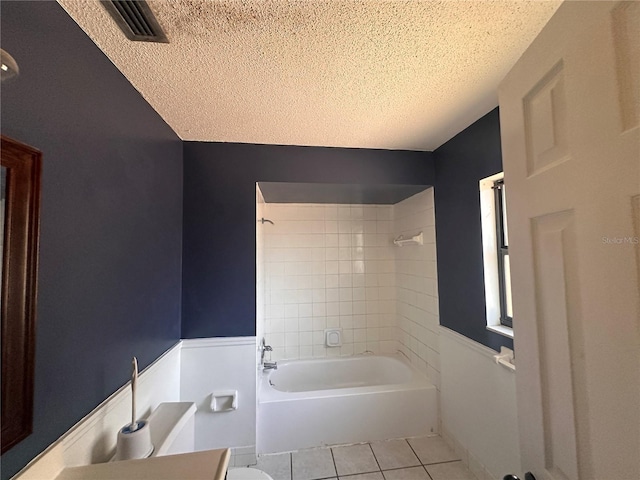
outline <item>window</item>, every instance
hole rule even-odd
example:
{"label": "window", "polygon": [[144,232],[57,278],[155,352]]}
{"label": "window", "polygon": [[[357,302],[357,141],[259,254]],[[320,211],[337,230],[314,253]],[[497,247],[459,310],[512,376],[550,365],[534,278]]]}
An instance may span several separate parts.
{"label": "window", "polygon": [[506,212],[506,203],[504,178],[494,181],[493,185],[495,204],[494,202],[495,214],[496,236],[499,290],[500,310],[500,324],[510,328],[512,328],[513,317],[511,295],[510,266],[508,247],[508,234]]}
{"label": "window", "polygon": [[511,294],[510,261],[508,248],[509,242],[507,223],[504,173],[499,173],[480,181],[480,194],[485,292],[487,329],[506,336],[513,337],[513,316]]}

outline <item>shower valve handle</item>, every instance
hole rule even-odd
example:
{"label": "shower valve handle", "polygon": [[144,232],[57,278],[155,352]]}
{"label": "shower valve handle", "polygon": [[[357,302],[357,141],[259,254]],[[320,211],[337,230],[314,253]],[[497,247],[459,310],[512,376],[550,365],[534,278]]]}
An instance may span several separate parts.
{"label": "shower valve handle", "polygon": [[261,359],[261,364],[264,363],[265,352],[269,352],[273,351],[272,347],[270,345],[266,345],[265,339],[263,337],[260,342],[259,348]]}

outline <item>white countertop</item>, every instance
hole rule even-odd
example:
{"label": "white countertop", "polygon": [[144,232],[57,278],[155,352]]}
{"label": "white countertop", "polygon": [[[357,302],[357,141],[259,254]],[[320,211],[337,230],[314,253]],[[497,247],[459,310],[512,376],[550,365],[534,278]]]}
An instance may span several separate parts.
{"label": "white countertop", "polygon": [[152,457],[145,459],[121,461],[66,468],[57,476],[55,480],[224,480],[228,465],[230,454],[229,448],[210,450],[169,456]]}

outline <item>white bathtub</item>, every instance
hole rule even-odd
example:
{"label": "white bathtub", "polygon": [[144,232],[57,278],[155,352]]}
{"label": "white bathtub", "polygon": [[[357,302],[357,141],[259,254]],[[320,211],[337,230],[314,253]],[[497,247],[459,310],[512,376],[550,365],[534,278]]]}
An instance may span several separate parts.
{"label": "white bathtub", "polygon": [[313,360],[281,361],[278,365],[278,369],[263,373],[259,381],[257,432],[257,453],[274,453],[327,445],[364,442],[423,435],[437,432],[437,404],[436,389],[421,373],[398,357],[372,355]]}

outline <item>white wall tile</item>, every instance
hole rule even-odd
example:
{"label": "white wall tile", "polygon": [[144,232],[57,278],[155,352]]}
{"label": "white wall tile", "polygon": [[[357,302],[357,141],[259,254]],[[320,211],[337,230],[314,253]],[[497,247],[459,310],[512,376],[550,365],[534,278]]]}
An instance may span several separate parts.
{"label": "white wall tile", "polygon": [[273,333],[280,333],[284,332],[284,319],[282,318],[274,318],[270,320],[269,326],[268,330]]}
{"label": "white wall tile", "polygon": [[299,354],[301,359],[309,359],[313,358],[313,346],[309,345],[310,346],[300,346],[299,349]]}
{"label": "white wall tile", "polygon": [[326,318],[323,316],[317,316],[319,317],[314,316],[312,326],[312,331],[325,331],[323,330],[326,329],[327,322],[326,324]]}
{"label": "white wall tile", "polygon": [[301,295],[301,301],[308,302],[310,303],[303,303],[299,304],[299,311],[298,313],[299,317],[312,317],[311,290],[306,290],[304,295]]}
{"label": "white wall tile", "polygon": [[353,304],[353,308],[352,313],[355,315],[366,315],[366,302],[364,301],[354,301]]}
{"label": "white wall tile", "polygon": [[298,304],[288,304],[290,305],[285,305],[285,309],[284,313],[285,319],[293,318],[297,318],[298,316]]}
{"label": "white wall tile", "polygon": [[[328,329],[333,328],[338,328],[340,325],[340,319],[339,315],[334,315],[336,316],[327,316],[326,320]],[[324,344],[324,337],[322,341]]]}
{"label": "white wall tile", "polygon": [[[276,338],[269,342],[280,346],[277,358],[319,357],[360,353],[366,350],[392,353],[399,348],[398,338],[405,342],[403,348],[426,366],[437,359],[437,346],[431,344],[438,338],[418,331],[416,327],[436,329],[437,321],[437,293],[435,285],[435,247],[425,245],[419,249],[397,248],[391,244],[394,237],[408,230],[423,230],[426,238],[433,239],[433,195],[429,190],[395,205],[340,205],[266,204],[263,208],[268,218],[280,220],[264,232],[265,256],[267,260],[265,267],[265,334]],[[324,345],[324,328],[343,328],[343,348],[327,349]],[[433,369],[439,372],[439,364],[434,364]]]}
{"label": "white wall tile", "polygon": [[[333,205],[269,204],[261,207],[269,217],[278,220],[275,225],[264,232],[265,255],[266,259],[265,274],[265,334],[276,336],[269,342],[285,348],[277,354],[277,358],[295,358],[296,354],[308,358],[321,352],[321,356],[351,354],[366,347],[368,342],[379,348],[380,330],[378,312],[396,313],[391,303],[395,300],[394,251],[390,246],[393,227],[393,207],[372,205]],[[324,329],[334,327],[347,328],[343,333],[343,348],[326,351],[324,344]],[[366,292],[365,285],[379,285],[375,272],[386,272],[382,279],[384,304],[367,305],[366,300],[373,298],[378,299],[378,290]],[[353,327],[364,332],[358,335],[358,349],[354,348]],[[366,277],[372,271],[374,275]]]}
{"label": "white wall tile", "polygon": [[292,332],[285,332],[285,346],[286,348],[293,347],[297,347],[299,344],[299,334],[296,330]]}
{"label": "white wall tile", "polygon": [[284,332],[286,333],[293,332],[297,332],[299,331],[298,322],[298,318],[285,318],[284,323]]}
{"label": "white wall tile", "polygon": [[368,325],[367,323],[367,319],[368,315],[353,315],[351,316],[352,320],[352,323],[354,328],[360,328],[365,329],[370,327],[374,329],[375,325]]}
{"label": "white wall tile", "polygon": [[313,319],[310,317],[306,317],[304,318],[299,318],[298,321],[298,330],[301,332],[311,332],[313,329]]}
{"label": "white wall tile", "polygon": [[[393,267],[385,263],[379,264],[378,284],[386,286],[379,288],[378,294],[380,311],[388,314],[391,307],[388,302],[395,301],[400,348],[411,360],[414,365],[431,377],[434,382],[439,382],[438,336],[433,332],[438,325],[435,258],[435,245],[428,245],[435,240],[435,225],[433,203],[433,189],[428,189],[409,198],[395,205],[393,213],[393,236],[411,236],[423,231],[425,245],[412,245],[396,249],[395,272],[387,272]],[[390,290],[395,290],[395,298]],[[385,330],[385,335],[391,333]]]}

